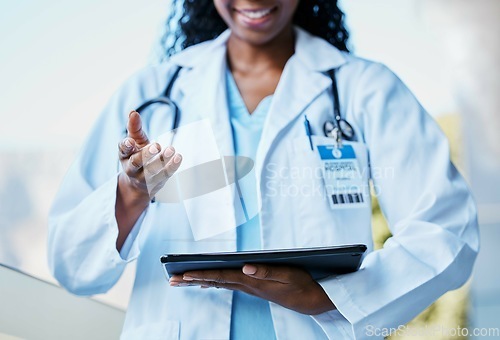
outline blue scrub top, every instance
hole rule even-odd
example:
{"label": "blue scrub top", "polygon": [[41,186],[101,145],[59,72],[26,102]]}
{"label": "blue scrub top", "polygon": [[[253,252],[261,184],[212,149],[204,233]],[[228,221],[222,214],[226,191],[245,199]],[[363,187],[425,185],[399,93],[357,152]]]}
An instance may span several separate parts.
{"label": "blue scrub top", "polygon": [[[236,156],[245,156],[255,160],[257,149],[261,136],[264,122],[273,96],[264,98],[252,114],[249,113],[233,77],[228,69],[226,79],[228,104],[233,135],[234,147]],[[230,338],[234,340],[259,339],[276,339],[272,318],[268,301],[235,290],[233,297]],[[261,228],[258,214],[245,223],[237,228],[237,247],[238,251],[249,250],[261,250]],[[256,180],[254,176],[245,186],[245,199],[244,206],[249,204],[256,205],[257,199]]]}

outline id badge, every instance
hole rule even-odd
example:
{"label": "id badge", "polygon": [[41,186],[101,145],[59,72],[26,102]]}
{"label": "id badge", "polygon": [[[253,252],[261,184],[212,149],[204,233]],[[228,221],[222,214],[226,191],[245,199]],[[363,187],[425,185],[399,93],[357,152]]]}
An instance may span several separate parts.
{"label": "id badge", "polygon": [[353,146],[348,144],[344,144],[340,147],[333,145],[317,145],[317,149],[321,162],[323,179],[330,207],[333,209],[340,209],[365,207],[369,200],[365,195],[365,190],[363,190],[364,182],[358,161]]}

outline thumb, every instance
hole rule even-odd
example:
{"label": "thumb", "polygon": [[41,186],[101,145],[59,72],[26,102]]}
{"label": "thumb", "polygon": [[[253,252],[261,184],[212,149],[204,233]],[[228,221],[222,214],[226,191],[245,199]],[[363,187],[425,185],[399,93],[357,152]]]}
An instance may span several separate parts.
{"label": "thumb", "polygon": [[284,283],[289,283],[292,272],[291,273],[291,268],[265,265],[247,264],[242,268],[243,273],[251,277],[258,279],[265,280],[278,281]]}
{"label": "thumb", "polygon": [[146,134],[142,128],[142,123],[140,114],[136,111],[132,111],[129,115],[128,125],[127,127],[128,133],[128,137],[133,138],[137,144],[139,148],[141,148],[149,144],[149,140]]}

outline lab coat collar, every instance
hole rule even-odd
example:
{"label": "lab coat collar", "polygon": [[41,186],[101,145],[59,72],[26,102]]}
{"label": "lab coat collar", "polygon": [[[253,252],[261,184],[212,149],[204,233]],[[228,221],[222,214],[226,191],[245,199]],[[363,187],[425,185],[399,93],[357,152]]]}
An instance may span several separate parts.
{"label": "lab coat collar", "polygon": [[299,27],[295,26],[296,41],[295,42],[295,55],[304,65],[308,69],[312,71],[323,72],[339,67],[346,62],[346,60],[342,52],[326,41],[325,40],[310,34],[310,33]]}
{"label": "lab coat collar", "polygon": [[176,65],[180,66],[184,68],[193,68],[197,66],[210,59],[210,55],[212,54],[222,47],[225,49],[226,43],[231,33],[230,29],[227,29],[219,35],[216,39],[204,42],[193,46],[177,53],[170,58],[170,62]]}
{"label": "lab coat collar", "polygon": [[[339,67],[346,62],[346,60],[343,53],[326,41],[311,34],[298,26],[294,26],[294,30],[296,38],[295,45],[295,55],[309,70],[323,72]],[[228,28],[215,39],[210,41],[205,42],[182,51],[171,57],[170,61],[174,64],[187,68],[192,68],[198,66],[209,59],[209,55],[218,49],[224,48],[231,32]]]}
{"label": "lab coat collar", "polygon": [[[216,39],[193,46],[173,56],[170,61],[189,70],[179,77],[177,84],[181,92],[189,99],[187,104],[194,113],[210,119],[214,127],[217,127],[216,135],[222,155],[234,155],[232,136],[227,105],[225,73],[227,68],[226,43],[231,33],[229,29],[219,35]],[[323,39],[312,35],[299,27],[295,26],[295,52],[286,65],[276,93],[282,92],[280,100],[275,100],[269,111],[277,110],[275,119],[272,123],[273,129],[269,131],[269,138],[273,139],[290,121],[301,113],[315,97],[331,85],[330,78],[323,72],[340,66],[346,62],[343,53]],[[264,145],[271,147],[272,140],[264,140]],[[263,140],[267,136],[264,128]]]}
{"label": "lab coat collar", "polygon": [[231,31],[225,31],[222,35],[200,51],[201,46],[188,49],[180,55],[174,60],[178,65],[189,68],[186,72],[180,76],[176,82],[180,91],[185,97],[182,109],[182,116],[187,116],[189,122],[198,118],[209,118],[222,156],[230,156],[234,154],[232,134],[227,103],[225,74],[227,67],[225,42]]}

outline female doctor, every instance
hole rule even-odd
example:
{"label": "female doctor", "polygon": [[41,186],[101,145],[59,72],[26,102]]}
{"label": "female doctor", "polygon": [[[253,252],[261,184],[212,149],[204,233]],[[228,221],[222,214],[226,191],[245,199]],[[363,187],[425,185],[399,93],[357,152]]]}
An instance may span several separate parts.
{"label": "female doctor", "polygon": [[[116,283],[128,262],[138,259],[136,278],[122,334],[122,339],[341,339],[380,336],[388,328],[405,324],[441,295],[460,286],[469,278],[478,249],[476,211],[466,184],[449,159],[449,148],[446,138],[403,83],[383,65],[354,57],[346,52],[347,35],[335,0],[209,0],[184,2],[179,28],[169,53],[183,40],[182,50],[160,65],[142,70],[126,82],[103,111],[83,150],[65,178],[50,215],[49,262],[54,275],[67,290],[80,295],[103,294]],[[221,156],[244,156],[256,160],[246,199],[261,204],[260,212],[236,228],[199,239],[191,228],[192,216],[218,224],[217,216],[202,204],[164,203],[151,201],[152,197],[191,160],[171,146],[154,142],[171,124],[172,117],[152,108],[141,116],[133,109],[162,93],[181,66],[169,97],[180,107],[180,126],[205,119],[209,121]],[[209,252],[310,247],[346,244],[368,244],[368,253],[359,271],[315,281],[303,269],[247,263],[241,270],[200,271],[174,276],[167,282],[158,258],[164,253]],[[351,149],[362,182],[364,201],[339,210],[328,198],[326,180],[307,169],[322,169],[319,148],[330,146]],[[368,181],[372,180],[393,235],[378,252],[372,250]],[[153,190],[146,184],[145,167],[153,163],[157,181]],[[353,128],[343,124],[343,134],[330,133],[337,114]],[[223,208],[230,215],[236,215],[236,205]]]}

